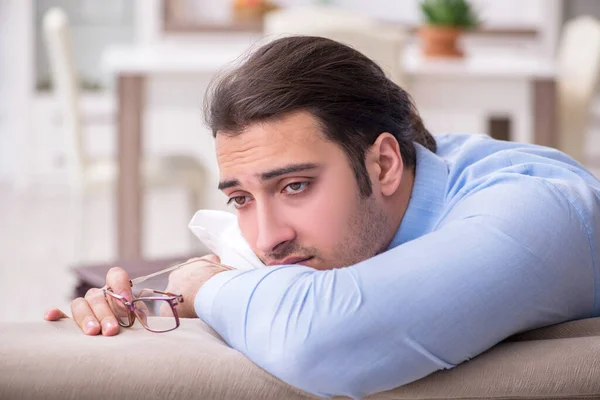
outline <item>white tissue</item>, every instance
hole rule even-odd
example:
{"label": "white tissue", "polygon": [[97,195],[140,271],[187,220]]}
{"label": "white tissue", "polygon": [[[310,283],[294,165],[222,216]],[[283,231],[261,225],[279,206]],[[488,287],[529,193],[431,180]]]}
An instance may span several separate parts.
{"label": "white tissue", "polygon": [[265,266],[255,254],[247,242],[242,235],[238,225],[237,217],[229,212],[213,210],[199,210],[193,217],[188,226],[193,233],[199,239],[215,254],[219,257],[221,263],[237,269],[244,270],[253,269]]}

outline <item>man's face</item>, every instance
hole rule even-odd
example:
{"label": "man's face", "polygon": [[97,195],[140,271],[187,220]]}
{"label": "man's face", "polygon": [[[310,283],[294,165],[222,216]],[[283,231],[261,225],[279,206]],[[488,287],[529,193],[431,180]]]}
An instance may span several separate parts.
{"label": "man's face", "polygon": [[383,232],[389,232],[387,217],[376,196],[361,199],[356,179],[347,157],[340,146],[325,139],[315,118],[307,112],[296,112],[274,122],[252,124],[239,135],[231,137],[217,133],[216,142],[217,158],[220,170],[220,187],[237,210],[241,232],[259,258],[267,265],[288,264],[300,264],[319,269],[327,269],[351,265],[375,255],[383,250],[388,240]]}

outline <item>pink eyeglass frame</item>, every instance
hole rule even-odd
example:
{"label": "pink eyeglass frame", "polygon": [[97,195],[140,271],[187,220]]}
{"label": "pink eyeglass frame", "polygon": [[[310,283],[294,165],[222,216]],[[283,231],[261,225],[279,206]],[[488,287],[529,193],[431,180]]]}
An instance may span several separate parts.
{"label": "pink eyeglass frame", "polygon": [[[121,302],[128,309],[128,323],[121,322],[121,318],[117,318],[119,325],[123,327],[130,327],[135,323],[136,316],[146,330],[156,333],[163,333],[171,331],[179,327],[180,323],[178,313],[176,308],[178,304],[184,302],[183,295],[151,289],[142,289],[139,293],[148,292],[163,295],[160,297],[150,297],[146,296],[134,298],[130,303],[124,296],[114,293],[110,287],[106,286],[102,289],[107,301],[109,296]],[[137,301],[154,300],[167,302],[170,306],[176,322],[174,328],[163,330],[154,330],[147,326],[143,317],[137,314],[139,312],[134,305]],[[151,274],[135,278],[130,281],[130,286],[141,283],[156,276],[172,271],[189,264],[200,261],[216,266],[230,270],[234,268],[208,260],[199,258],[194,258],[183,263],[177,264]]]}

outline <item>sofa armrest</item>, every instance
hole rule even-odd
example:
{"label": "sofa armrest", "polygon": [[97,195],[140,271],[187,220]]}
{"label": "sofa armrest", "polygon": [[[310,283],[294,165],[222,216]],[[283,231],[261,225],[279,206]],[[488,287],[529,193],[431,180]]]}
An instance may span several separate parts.
{"label": "sofa armrest", "polygon": [[200,399],[237,399],[256,398],[277,400],[286,399],[310,399],[314,398],[282,382],[256,366],[239,352],[227,346],[214,331],[199,319],[181,319],[181,326],[176,330],[165,333],[152,333],[145,330],[138,322],[131,328],[122,328],[120,335],[109,337],[84,335],[71,319],[54,322],[7,323],[0,321],[0,399],[125,399],[129,400]]}
{"label": "sofa armrest", "polygon": [[558,339],[600,336],[600,318],[587,318],[558,324],[521,333],[508,338],[505,342]]}
{"label": "sofa armrest", "polygon": [[[183,319],[178,330],[162,334],[148,332],[138,324],[124,329],[115,337],[85,336],[72,321],[17,323],[0,322],[0,399],[113,399],[142,400],[194,398],[203,399],[311,399],[315,397],[298,390],[275,378],[226,345],[212,329],[198,319]],[[451,370],[437,372],[423,379],[393,390],[369,396],[371,400],[430,399],[566,399],[600,398],[600,318],[561,324],[517,335]]]}

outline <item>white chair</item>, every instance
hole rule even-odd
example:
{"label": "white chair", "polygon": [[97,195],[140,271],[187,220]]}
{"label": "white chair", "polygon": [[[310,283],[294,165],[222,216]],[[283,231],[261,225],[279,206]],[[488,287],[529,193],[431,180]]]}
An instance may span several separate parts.
{"label": "white chair", "polygon": [[382,67],[390,79],[405,89],[408,83],[405,75],[402,70],[401,61],[406,35],[404,31],[396,27],[382,26],[380,22],[374,20],[343,9],[331,6],[309,6],[284,8],[267,13],[264,19],[264,34],[269,38],[288,35],[308,35],[326,37],[340,42],[354,48],[373,60]]}
{"label": "white chair", "polygon": [[564,25],[558,50],[558,71],[557,84],[559,133],[558,148],[580,162],[585,162],[585,139],[588,128],[591,105],[596,92],[600,70],[600,23],[596,18],[589,16],[581,16],[569,21]]}
{"label": "white chair", "polygon": [[[69,177],[73,195],[76,218],[75,236],[76,258],[80,261],[86,250],[84,238],[85,206],[87,196],[100,191],[105,192],[115,187],[119,167],[113,158],[101,159],[91,159],[86,151],[77,75],[73,58],[69,25],[67,16],[61,9],[52,8],[44,15],[43,28],[57,103],[67,140],[67,159],[69,163]],[[205,189],[205,167],[194,157],[176,155],[160,157],[145,157],[140,168],[144,189],[163,187],[184,187],[189,193],[190,219],[198,209],[203,208],[203,193]]]}

